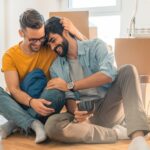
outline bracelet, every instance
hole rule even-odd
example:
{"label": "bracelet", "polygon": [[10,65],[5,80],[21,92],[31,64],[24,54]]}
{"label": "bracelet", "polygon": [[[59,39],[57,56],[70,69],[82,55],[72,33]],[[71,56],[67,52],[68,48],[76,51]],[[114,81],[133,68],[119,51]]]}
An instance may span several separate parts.
{"label": "bracelet", "polygon": [[29,100],[29,107],[31,107],[31,101],[33,100],[32,96]]}

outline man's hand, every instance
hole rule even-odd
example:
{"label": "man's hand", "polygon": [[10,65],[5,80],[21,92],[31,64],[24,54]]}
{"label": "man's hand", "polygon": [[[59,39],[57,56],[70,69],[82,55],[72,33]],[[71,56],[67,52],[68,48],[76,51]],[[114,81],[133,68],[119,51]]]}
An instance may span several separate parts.
{"label": "man's hand", "polygon": [[70,32],[71,34],[76,35],[77,35],[79,31],[78,30],[71,21],[70,19],[63,17],[62,17],[60,22],[64,28],[66,30]]}
{"label": "man's hand", "polygon": [[60,22],[64,28],[66,30],[75,36],[80,40],[87,40],[87,37],[86,37],[80,32],[79,31],[75,26],[70,19],[63,17],[62,17],[60,21]]}
{"label": "man's hand", "polygon": [[82,122],[88,120],[90,116],[91,118],[92,114],[93,113],[89,113],[88,111],[82,111],[76,110],[74,113],[75,121],[78,122]]}
{"label": "man's hand", "polygon": [[57,89],[65,92],[68,91],[67,86],[67,85],[66,81],[60,78],[54,78],[50,80],[49,80],[47,84],[46,89]]}
{"label": "man's hand", "polygon": [[43,116],[47,116],[55,112],[56,111],[52,108],[49,108],[45,105],[49,105],[52,103],[44,99],[32,99],[30,105],[37,113]]}

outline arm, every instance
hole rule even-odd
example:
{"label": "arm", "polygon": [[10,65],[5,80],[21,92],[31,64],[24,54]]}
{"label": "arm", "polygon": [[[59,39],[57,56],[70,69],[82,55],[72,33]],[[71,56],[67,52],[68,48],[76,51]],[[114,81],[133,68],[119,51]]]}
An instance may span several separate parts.
{"label": "arm", "polygon": [[66,108],[69,113],[74,114],[75,111],[77,106],[76,104],[76,100],[72,99],[68,99],[66,104]]}
{"label": "arm", "polygon": [[46,116],[53,112],[55,111],[51,109],[46,107],[44,104],[49,104],[51,103],[43,99],[35,99],[30,96],[26,93],[20,89],[19,80],[18,74],[17,71],[5,71],[4,74],[6,82],[6,84],[8,88],[9,91],[16,101],[21,104],[28,106],[30,105],[36,112],[44,116]]}
{"label": "arm", "polygon": [[4,72],[5,79],[7,87],[12,96],[14,97],[16,101],[27,106],[29,106],[29,101],[31,98],[31,96],[30,96],[26,93],[21,90],[19,84],[19,79],[17,71],[8,71]]}
{"label": "arm", "polygon": [[[46,88],[47,89],[60,89],[56,87],[54,88],[50,88],[56,83],[52,82],[55,81],[59,83],[60,80],[60,82],[63,81],[63,84],[67,84],[66,83],[63,71],[60,67],[59,61],[58,59],[56,60],[55,61],[52,65],[49,70],[50,70],[50,75],[52,79],[48,81]],[[65,91],[64,89],[65,93],[65,98],[68,99],[77,99],[77,96],[73,93],[75,92],[69,91]],[[67,87],[68,86],[64,87],[67,88]]]}
{"label": "arm", "polygon": [[105,84],[110,83],[112,82],[112,78],[100,72],[98,72],[94,74],[81,80],[74,82],[75,86],[74,85],[74,90],[79,90],[91,88],[97,87]]}
{"label": "arm", "polygon": [[93,113],[91,112],[86,111],[82,111],[78,110],[77,103],[79,103],[75,100],[70,99],[68,100],[67,101],[66,107],[68,112],[74,115],[74,119],[76,120],[73,120],[77,123],[78,122],[82,122],[88,119]]}
{"label": "arm", "polygon": [[113,82],[117,74],[117,70],[114,64],[115,64],[115,59],[113,54],[112,51],[110,51],[105,43],[97,39],[98,40],[95,40],[92,48],[92,52],[96,51],[95,52],[95,58],[97,66],[98,64],[98,69],[96,73],[92,74],[92,75],[81,80],[75,82],[75,84],[74,89],[77,90],[83,89],[96,87],[104,85]]}
{"label": "arm", "polygon": [[82,40],[87,40],[87,36],[86,38],[74,25],[71,21],[72,20],[67,19],[69,18],[62,17],[61,20],[62,26],[63,24],[64,29],[68,31],[75,36],[76,36],[77,39]]}
{"label": "arm", "polygon": [[[75,91],[78,90],[86,89],[91,88],[97,87],[105,84],[110,83],[112,82],[112,78],[108,76],[103,73],[99,72],[93,74],[92,75],[81,80],[75,81],[74,84],[75,84],[74,89]],[[58,89],[64,91],[68,92],[66,91],[68,91],[67,86],[67,85],[66,81],[61,78],[54,78],[52,79],[48,82],[47,89]]]}

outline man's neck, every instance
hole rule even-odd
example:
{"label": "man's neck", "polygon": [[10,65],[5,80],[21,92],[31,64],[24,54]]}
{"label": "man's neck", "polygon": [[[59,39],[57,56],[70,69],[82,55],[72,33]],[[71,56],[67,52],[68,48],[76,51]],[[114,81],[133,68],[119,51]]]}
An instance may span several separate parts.
{"label": "man's neck", "polygon": [[28,55],[32,55],[36,52],[31,51],[27,45],[26,47],[26,44],[24,42],[24,41],[20,43],[20,47],[23,52],[24,53]]}
{"label": "man's neck", "polygon": [[72,38],[71,37],[68,41],[69,45],[68,49],[69,47],[67,58],[72,59],[77,59],[78,54],[78,50],[77,43],[76,39]]}

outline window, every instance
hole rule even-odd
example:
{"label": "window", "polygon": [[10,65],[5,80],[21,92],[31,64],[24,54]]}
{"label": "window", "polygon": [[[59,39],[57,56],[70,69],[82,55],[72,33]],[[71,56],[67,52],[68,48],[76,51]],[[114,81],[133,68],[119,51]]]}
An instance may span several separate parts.
{"label": "window", "polygon": [[69,0],[69,8],[80,9],[87,9],[91,11],[92,12],[116,12],[120,11],[121,5],[121,0]]}
{"label": "window", "polygon": [[89,17],[89,24],[90,26],[94,26],[97,27],[97,37],[105,41],[107,44],[112,46],[113,49],[114,47],[114,42],[115,38],[120,36],[120,15],[114,15],[112,16],[93,16]]}
{"label": "window", "polygon": [[73,0],[71,1],[72,3],[71,4],[73,8],[80,8],[95,7],[102,7],[111,6],[115,6],[116,4],[116,0]]}
{"label": "window", "polygon": [[120,36],[120,16],[121,4],[121,0],[69,0],[69,8],[72,10],[79,10],[79,11],[83,10],[88,10],[89,12],[89,26],[93,26],[97,28],[97,37],[103,40],[108,44],[112,46],[113,49],[114,47],[114,39]]}

